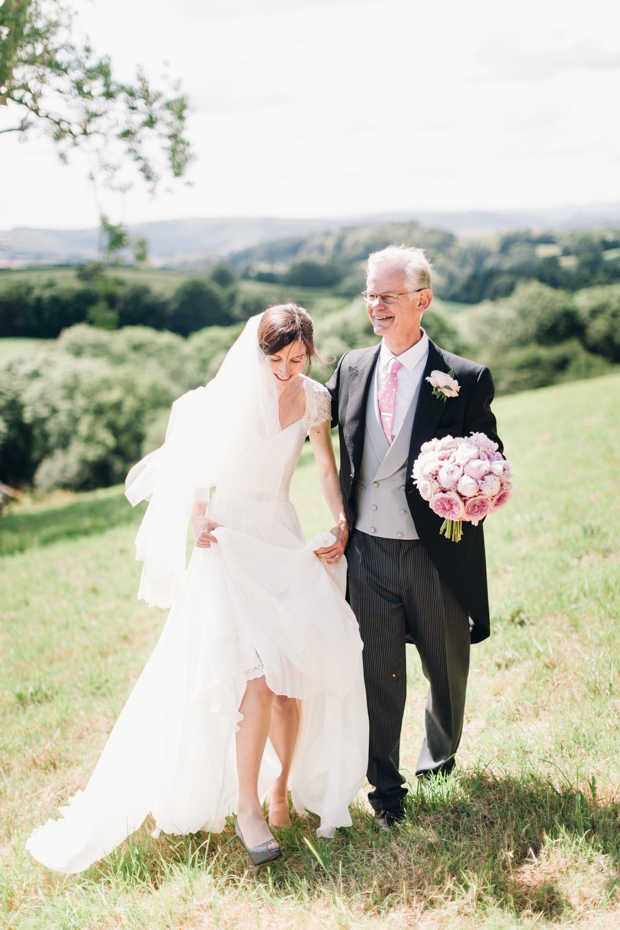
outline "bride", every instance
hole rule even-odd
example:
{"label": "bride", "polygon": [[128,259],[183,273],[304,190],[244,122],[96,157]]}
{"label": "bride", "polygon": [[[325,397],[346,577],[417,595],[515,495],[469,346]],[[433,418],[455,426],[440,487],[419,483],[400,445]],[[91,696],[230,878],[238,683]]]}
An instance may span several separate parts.
{"label": "bride", "polygon": [[[181,397],[174,406],[164,445],[134,466],[127,479],[127,496],[133,505],[144,499],[150,502],[136,540],[138,559],[144,562],[139,594],[151,606],[172,607],[158,643],[116,723],[84,792],[79,791],[61,811],[63,817],[34,830],[26,846],[38,861],[57,872],[80,872],[113,850],[152,813],[158,833],[221,832],[227,816],[236,811],[236,832],[255,866],[283,854],[263,816],[260,799],[268,795],[270,827],[290,825],[288,791],[298,815],[308,810],[320,815],[319,835],[332,836],[335,828],[352,824],[348,808],[361,786],[367,765],[368,728],[361,659],[362,644],[354,616],[344,598],[346,569],[343,555],[348,533],[330,435],[330,397],[325,388],[301,373],[315,354],[312,320],[304,309],[288,304],[273,307],[249,321],[212,382]],[[322,491],[336,525],[304,545],[303,531],[287,492],[307,434],[315,453]],[[190,519],[196,542],[186,570],[186,538]]]}

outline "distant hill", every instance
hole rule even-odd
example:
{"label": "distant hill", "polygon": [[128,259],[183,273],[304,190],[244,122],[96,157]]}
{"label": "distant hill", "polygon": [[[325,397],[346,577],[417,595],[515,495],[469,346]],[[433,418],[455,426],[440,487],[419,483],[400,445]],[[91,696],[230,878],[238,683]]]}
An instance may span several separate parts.
{"label": "distant hill", "polygon": [[[335,232],[344,228],[370,224],[409,223],[415,222],[449,231],[461,238],[478,238],[500,230],[596,229],[620,226],[620,204],[602,204],[593,206],[524,211],[467,211],[463,212],[391,211],[373,215],[304,219],[257,217],[183,219],[130,225],[132,235],[145,236],[149,241],[151,257],[155,265],[182,268],[197,268],[211,263],[215,258],[243,251],[265,243],[292,237],[305,238],[314,234]],[[26,264],[31,265],[78,263],[97,257],[98,229],[66,230],[17,228],[0,233],[0,265]]]}

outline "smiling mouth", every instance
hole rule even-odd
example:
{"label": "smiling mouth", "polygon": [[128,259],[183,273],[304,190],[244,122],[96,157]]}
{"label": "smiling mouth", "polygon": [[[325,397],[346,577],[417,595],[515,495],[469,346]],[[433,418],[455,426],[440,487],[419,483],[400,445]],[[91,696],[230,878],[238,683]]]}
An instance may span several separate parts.
{"label": "smiling mouth", "polygon": [[373,320],[376,322],[385,322],[393,319],[393,315],[389,314],[382,314],[380,315],[375,313],[373,316]]}
{"label": "smiling mouth", "polygon": [[281,381],[286,382],[292,378],[293,377],[292,375],[287,377],[288,378],[283,378],[276,373],[274,372],[276,379]]}

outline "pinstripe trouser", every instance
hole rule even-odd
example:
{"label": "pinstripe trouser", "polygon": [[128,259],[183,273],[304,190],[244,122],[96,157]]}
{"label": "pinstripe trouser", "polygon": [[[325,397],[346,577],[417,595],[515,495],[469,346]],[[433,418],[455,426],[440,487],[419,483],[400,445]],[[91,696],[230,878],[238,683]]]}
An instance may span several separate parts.
{"label": "pinstripe trouser", "polygon": [[421,660],[423,673],[430,684],[425,713],[426,733],[416,767],[416,774],[450,769],[461,738],[469,662],[470,638],[468,613],[444,583],[420,541],[377,538],[354,529],[348,551],[350,603],[357,617],[364,646],[363,656],[370,729],[368,780],[375,788],[368,797],[376,811],[398,808],[407,792],[399,767],[400,736],[406,697],[406,640],[414,642]]}

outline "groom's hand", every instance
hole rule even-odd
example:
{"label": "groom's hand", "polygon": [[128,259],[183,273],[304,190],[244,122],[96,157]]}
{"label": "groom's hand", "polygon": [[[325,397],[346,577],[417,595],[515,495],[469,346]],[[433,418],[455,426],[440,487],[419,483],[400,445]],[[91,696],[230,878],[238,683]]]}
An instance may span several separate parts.
{"label": "groom's hand", "polygon": [[335,564],[339,562],[344,553],[349,534],[348,527],[339,525],[329,530],[337,539],[336,543],[329,547],[324,547],[315,551],[315,555],[320,558],[331,564]]}
{"label": "groom's hand", "polygon": [[205,517],[200,517],[192,520],[192,524],[194,532],[197,547],[202,548],[210,548],[212,543],[217,543],[216,537],[212,535],[211,531],[221,525],[214,521]]}

